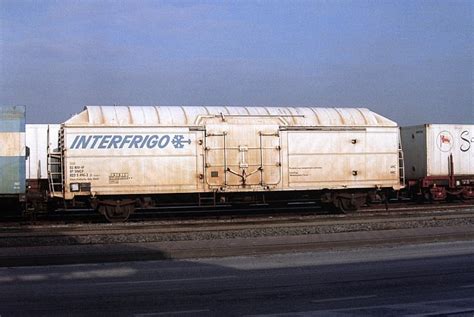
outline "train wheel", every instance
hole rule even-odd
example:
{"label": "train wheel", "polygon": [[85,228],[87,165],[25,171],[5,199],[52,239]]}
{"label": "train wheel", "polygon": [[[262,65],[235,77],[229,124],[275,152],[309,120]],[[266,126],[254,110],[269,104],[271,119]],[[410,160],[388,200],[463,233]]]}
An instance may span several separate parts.
{"label": "train wheel", "polygon": [[359,208],[359,206],[357,203],[351,202],[351,199],[339,198],[338,207],[341,212],[346,213],[352,213],[356,212]]}
{"label": "train wheel", "polygon": [[367,196],[364,194],[350,194],[348,195],[340,196],[336,198],[335,202],[335,206],[342,212],[347,214],[356,212],[361,206],[365,204],[367,200]]}
{"label": "train wheel", "polygon": [[133,213],[134,209],[133,205],[111,206],[113,205],[102,205],[100,206],[99,207],[99,212],[104,215],[104,216],[109,222],[114,223],[121,222],[125,222],[130,216]]}

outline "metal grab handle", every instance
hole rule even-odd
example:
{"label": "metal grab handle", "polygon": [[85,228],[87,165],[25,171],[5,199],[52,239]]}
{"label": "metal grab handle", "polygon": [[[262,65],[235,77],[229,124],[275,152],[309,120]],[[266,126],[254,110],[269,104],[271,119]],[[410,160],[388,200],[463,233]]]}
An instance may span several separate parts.
{"label": "metal grab handle", "polygon": [[257,169],[252,172],[248,174],[245,171],[245,169],[242,170],[242,174],[240,174],[234,171],[229,168],[227,168],[227,171],[233,174],[242,178],[242,184],[245,185],[246,181],[247,178],[252,175],[258,172],[263,170],[263,168],[262,167],[258,167]]}

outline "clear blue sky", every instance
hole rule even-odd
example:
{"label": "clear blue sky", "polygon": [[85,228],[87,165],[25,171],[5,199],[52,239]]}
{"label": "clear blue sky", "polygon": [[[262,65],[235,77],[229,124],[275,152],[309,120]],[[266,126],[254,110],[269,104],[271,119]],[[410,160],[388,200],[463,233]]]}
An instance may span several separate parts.
{"label": "clear blue sky", "polygon": [[16,1],[0,0],[0,105],[25,104],[28,108],[27,121],[33,123],[61,122],[87,105],[262,105],[367,107],[404,125],[431,122],[474,123],[473,83],[473,17],[474,1],[244,1]]}

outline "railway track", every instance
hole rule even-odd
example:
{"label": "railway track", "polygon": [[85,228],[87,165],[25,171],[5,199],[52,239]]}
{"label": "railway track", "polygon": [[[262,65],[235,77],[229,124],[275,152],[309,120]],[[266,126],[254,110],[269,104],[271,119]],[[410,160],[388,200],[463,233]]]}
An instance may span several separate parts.
{"label": "railway track", "polygon": [[72,223],[68,224],[51,223],[30,225],[18,224],[3,225],[0,229],[0,246],[17,246],[57,244],[118,243],[144,241],[164,241],[202,239],[220,239],[230,237],[250,237],[274,235],[287,235],[382,230],[404,228],[447,226],[474,224],[474,205],[469,205],[446,206],[426,206],[422,208],[414,208],[402,207],[389,211],[373,208],[360,213],[348,215],[344,214],[292,213],[274,213],[270,215],[256,215],[248,216],[189,219],[166,219],[150,221],[139,221],[116,224],[95,223],[89,224]]}
{"label": "railway track", "polygon": [[192,218],[167,218],[150,221],[133,221],[126,223],[72,223],[4,224],[0,227],[0,266],[67,264],[187,258],[294,252],[302,252],[321,249],[358,248],[379,245],[394,245],[410,243],[429,243],[433,242],[469,240],[474,238],[474,205],[454,205],[444,204],[436,206],[428,206],[391,208],[388,212],[383,208],[366,208],[363,212],[354,214],[327,214],[290,211],[269,214],[220,216]]}
{"label": "railway track", "polygon": [[[206,207],[191,206],[167,207],[151,209],[140,209],[129,218],[128,223],[140,223],[146,221],[157,221],[164,220],[174,221],[189,220],[193,221],[223,219],[243,219],[248,218],[253,219],[257,217],[280,217],[303,216],[333,217],[342,218],[350,216],[391,215],[395,213],[401,213],[406,215],[435,211],[474,207],[474,202],[452,203],[418,204],[403,202],[405,203],[390,203],[387,208],[383,205],[379,204],[364,207],[355,213],[351,214],[345,214],[325,209],[313,202],[305,202],[276,207],[267,205],[253,205],[236,208],[232,206]],[[3,226],[16,225],[29,225],[82,224],[104,223],[104,218],[94,210],[84,209],[68,209],[46,214],[35,214],[27,218],[17,217],[5,217],[0,220]]]}

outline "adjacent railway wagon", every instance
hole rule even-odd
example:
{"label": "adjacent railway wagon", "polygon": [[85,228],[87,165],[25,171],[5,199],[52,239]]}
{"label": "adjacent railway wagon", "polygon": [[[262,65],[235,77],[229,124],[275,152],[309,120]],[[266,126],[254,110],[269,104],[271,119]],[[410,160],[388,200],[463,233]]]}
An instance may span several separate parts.
{"label": "adjacent railway wagon", "polygon": [[26,146],[29,154],[26,160],[26,176],[27,196],[28,206],[36,210],[42,210],[46,209],[49,198],[49,185],[48,162],[48,153],[57,150],[58,142],[58,135],[60,124],[26,124],[25,130],[26,138]]}
{"label": "adjacent railway wagon", "polygon": [[455,198],[470,199],[474,198],[474,125],[432,124],[421,125],[401,128],[402,141],[404,150],[407,182],[407,190],[423,199],[436,200],[444,200],[448,198]]}
{"label": "adjacent railway wagon", "polygon": [[263,202],[291,197],[311,197],[345,210],[355,210],[380,190],[399,190],[403,183],[403,163],[401,155],[399,129],[396,123],[365,108],[257,107],[165,107],[87,106],[84,110],[60,126],[58,151],[49,154],[50,196],[73,204],[88,202],[112,221],[126,219],[135,207],[152,206],[163,202],[193,200],[199,204],[214,204],[241,201]]}
{"label": "adjacent railway wagon", "polygon": [[25,193],[25,157],[26,153],[25,146],[25,106],[5,106],[0,108],[0,194],[0,198],[3,204],[12,203],[18,204],[19,201],[24,201]]}

